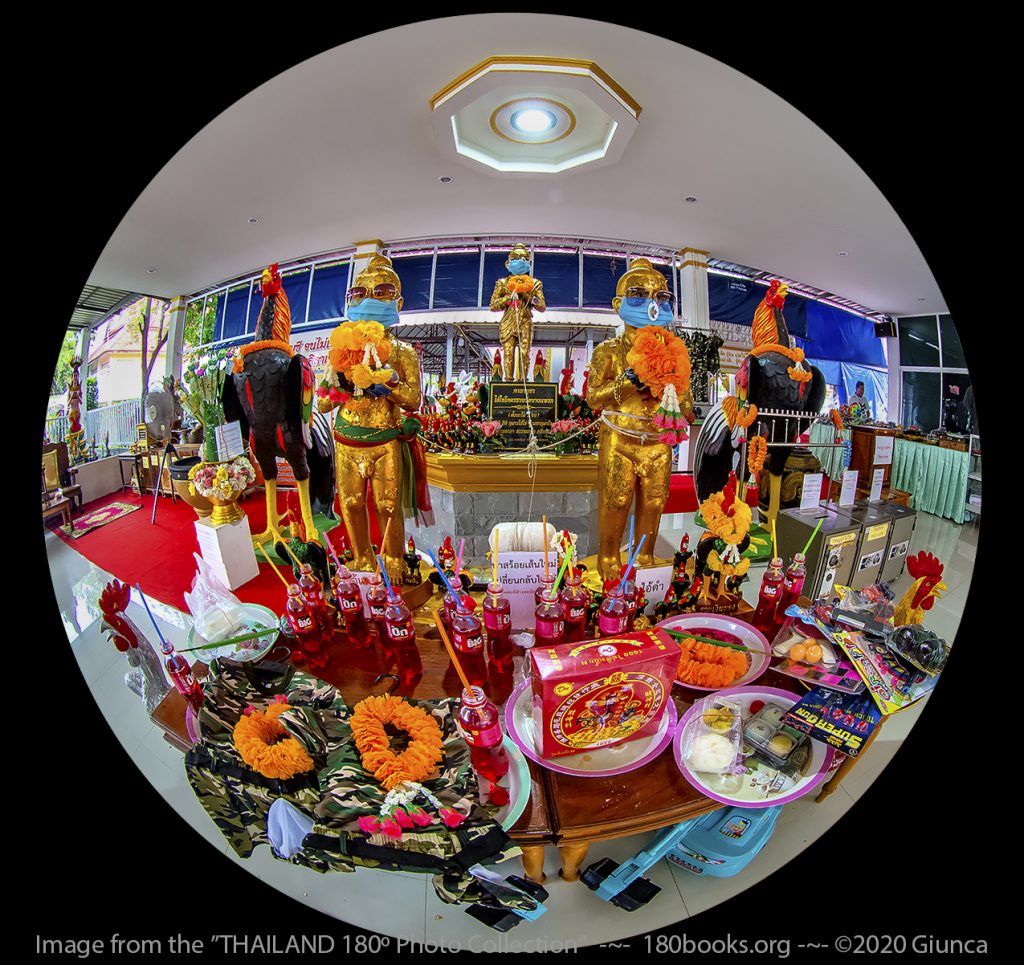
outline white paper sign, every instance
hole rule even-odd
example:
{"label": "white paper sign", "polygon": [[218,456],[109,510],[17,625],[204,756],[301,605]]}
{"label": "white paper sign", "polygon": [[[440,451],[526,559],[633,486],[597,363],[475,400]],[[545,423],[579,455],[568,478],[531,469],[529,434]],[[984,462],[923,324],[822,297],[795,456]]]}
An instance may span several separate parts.
{"label": "white paper sign", "polygon": [[880,501],[884,476],[884,469],[875,469],[873,473],[872,482],[869,498],[871,502]]}
{"label": "white paper sign", "polygon": [[820,497],[823,478],[823,474],[820,473],[804,474],[801,495],[800,510],[816,508],[820,505]]}
{"label": "white paper sign", "polygon": [[854,504],[856,496],[857,483],[859,474],[858,470],[848,470],[843,473],[841,490],[838,503],[841,506],[849,506]]}
{"label": "white paper sign", "polygon": [[888,560],[892,560],[899,557],[906,557],[909,546],[909,539],[895,544],[889,549]]}
{"label": "white paper sign", "polygon": [[[367,571],[351,571],[360,590],[363,606],[364,616],[369,620],[371,616],[366,596],[367,591],[370,585],[371,577],[374,573]],[[422,567],[421,573],[425,572]]]}
{"label": "white paper sign", "polygon": [[672,578],[673,568],[672,564],[666,564],[647,567],[638,567],[637,574],[637,584],[643,588],[647,602],[644,612],[649,615],[653,614],[654,605],[662,601]]}
{"label": "white paper sign", "polygon": [[893,436],[877,436],[875,441],[874,456],[874,465],[891,465],[893,460],[894,444],[895,440]]}
{"label": "white paper sign", "polygon": [[219,460],[233,459],[243,454],[244,448],[239,421],[234,421],[215,427],[215,434],[218,456]]}
{"label": "white paper sign", "polygon": [[[536,607],[534,595],[544,571],[544,551],[534,552],[503,552],[499,553],[498,578],[504,589],[504,595],[509,601],[512,630],[534,629]],[[557,575],[553,558],[551,561],[552,575]]]}

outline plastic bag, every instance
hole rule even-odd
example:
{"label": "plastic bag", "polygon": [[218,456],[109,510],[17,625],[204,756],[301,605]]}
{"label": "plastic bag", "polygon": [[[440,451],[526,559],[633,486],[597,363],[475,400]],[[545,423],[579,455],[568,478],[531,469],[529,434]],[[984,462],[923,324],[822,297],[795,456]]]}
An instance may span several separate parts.
{"label": "plastic bag", "polygon": [[184,594],[185,601],[192,615],[196,631],[207,643],[226,638],[246,622],[246,616],[241,603],[211,570],[207,562],[198,553],[192,553],[199,569],[192,583],[191,591]]}

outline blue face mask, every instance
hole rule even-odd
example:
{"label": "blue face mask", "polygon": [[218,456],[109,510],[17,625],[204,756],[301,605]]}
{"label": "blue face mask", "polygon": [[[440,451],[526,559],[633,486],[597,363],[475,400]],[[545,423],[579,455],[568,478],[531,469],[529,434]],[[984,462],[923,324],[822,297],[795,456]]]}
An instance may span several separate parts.
{"label": "blue face mask", "polygon": [[636,299],[623,297],[618,310],[619,317],[627,324],[633,327],[640,328],[650,325],[666,327],[674,323],[674,315],[669,304],[660,305],[653,299]]}
{"label": "blue face mask", "polygon": [[397,301],[385,301],[366,297],[357,303],[348,305],[346,317],[352,321],[377,322],[386,327],[396,324],[399,319]]}
{"label": "blue face mask", "polygon": [[530,274],[531,266],[529,261],[524,259],[514,259],[509,262],[508,266],[513,275],[526,275]]}

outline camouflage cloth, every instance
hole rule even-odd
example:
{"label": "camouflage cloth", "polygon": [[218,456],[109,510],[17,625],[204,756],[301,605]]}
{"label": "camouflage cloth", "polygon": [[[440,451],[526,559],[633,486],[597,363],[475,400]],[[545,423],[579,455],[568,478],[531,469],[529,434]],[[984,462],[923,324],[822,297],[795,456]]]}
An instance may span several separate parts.
{"label": "camouflage cloth", "polygon": [[[200,740],[186,756],[186,774],[200,801],[239,857],[248,857],[259,844],[269,844],[266,830],[268,810],[275,799],[283,798],[315,821],[297,854],[283,860],[319,871],[353,871],[357,866],[432,874],[435,891],[446,903],[481,902],[493,905],[496,899],[468,870],[472,865],[501,861],[520,853],[480,800],[467,746],[459,735],[453,714],[458,700],[410,701],[436,716],[441,727],[445,758],[437,777],[423,783],[443,804],[469,816],[457,829],[446,828],[440,818],[425,827],[405,831],[399,841],[382,834],[367,835],[358,828],[358,817],[379,814],[386,792],[364,771],[347,722],[350,711],[337,691],[312,677],[279,664],[242,664],[215,658],[204,683],[204,702],[198,718]],[[245,765],[232,741],[233,728],[249,704],[263,710],[282,692],[292,708],[278,718],[311,756],[317,769],[284,782],[266,778]],[[520,892],[499,903],[505,907],[533,910],[537,902]]]}

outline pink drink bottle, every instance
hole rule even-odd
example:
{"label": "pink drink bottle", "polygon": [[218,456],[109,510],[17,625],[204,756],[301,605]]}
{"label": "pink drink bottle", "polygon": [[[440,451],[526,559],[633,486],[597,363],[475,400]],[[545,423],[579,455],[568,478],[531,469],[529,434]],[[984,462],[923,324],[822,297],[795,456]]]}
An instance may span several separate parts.
{"label": "pink drink bottle", "polygon": [[771,641],[776,629],[776,612],[784,579],[782,558],[774,557],[770,562],[761,583],[758,605],[750,620],[751,624],[759,630]]}
{"label": "pink drink bottle", "polygon": [[379,641],[386,642],[386,630],[384,624],[384,613],[388,600],[387,591],[379,572],[374,572],[371,576],[365,596],[370,613],[370,619],[376,629]]}
{"label": "pink drink bottle", "polygon": [[626,578],[621,582],[623,602],[627,605],[628,615],[625,630],[630,633],[633,629],[633,625],[637,610],[638,601],[637,596],[638,589],[635,580],[635,572],[632,568]]}
{"label": "pink drink bottle", "polygon": [[785,612],[791,604],[795,604],[801,595],[806,577],[805,554],[798,552],[795,553],[791,562],[785,573],[775,621],[780,626],[785,619]]}
{"label": "pink drink bottle", "polygon": [[550,597],[551,590],[554,585],[555,577],[553,573],[547,573],[541,577],[539,584],[535,591],[535,604],[539,605]]}
{"label": "pink drink bottle", "polygon": [[349,639],[355,647],[362,649],[371,645],[371,636],[370,629],[363,612],[363,605],[359,587],[348,568],[344,566],[338,569],[336,588],[339,610],[343,619]]}
{"label": "pink drink bottle", "polygon": [[509,772],[509,761],[504,748],[498,707],[487,698],[481,688],[475,686],[470,690],[463,690],[457,718],[463,736],[470,749],[471,763],[477,774],[493,784],[497,782]]}
{"label": "pink drink bottle", "polygon": [[601,604],[598,615],[598,637],[618,636],[626,631],[629,615],[629,608],[623,598],[621,586],[617,584],[606,592]]}
{"label": "pink drink bottle", "polygon": [[570,567],[567,575],[566,584],[559,596],[564,609],[565,617],[565,642],[571,642],[584,640],[589,602],[589,594],[581,585],[581,580],[578,572],[574,567]]}
{"label": "pink drink bottle", "polygon": [[565,641],[565,611],[561,602],[557,599],[545,599],[537,605],[535,612],[535,645],[540,646],[557,646]]}
{"label": "pink drink bottle", "polygon": [[504,669],[512,665],[514,649],[511,639],[511,622],[509,601],[504,597],[502,584],[492,582],[488,585],[483,604],[484,623],[487,639],[487,651],[490,662],[500,669]]}
{"label": "pink drink bottle", "polygon": [[474,614],[462,609],[457,609],[452,618],[452,644],[458,655],[459,664],[471,683],[482,685],[487,682],[487,670],[484,652],[483,632],[480,620]]}
{"label": "pink drink bottle", "polygon": [[422,663],[417,644],[411,612],[398,592],[393,589],[389,592],[384,614],[385,633],[388,643],[388,652],[393,652],[396,660],[398,675],[403,685],[410,685],[422,672]]}
{"label": "pink drink bottle", "polygon": [[190,665],[184,656],[176,652],[172,644],[166,641],[162,641],[161,649],[165,657],[165,665],[168,673],[175,687],[182,695],[194,711],[198,713],[204,698],[201,686],[195,678]]}

